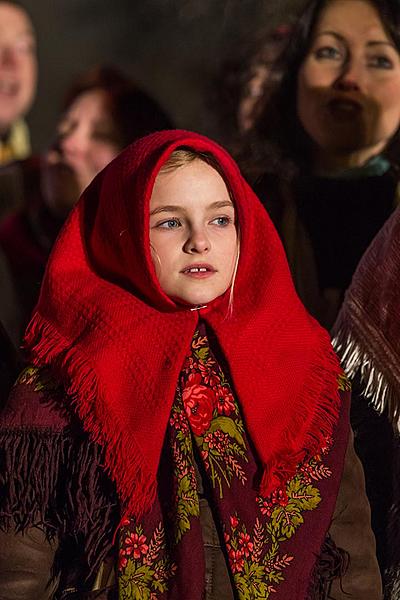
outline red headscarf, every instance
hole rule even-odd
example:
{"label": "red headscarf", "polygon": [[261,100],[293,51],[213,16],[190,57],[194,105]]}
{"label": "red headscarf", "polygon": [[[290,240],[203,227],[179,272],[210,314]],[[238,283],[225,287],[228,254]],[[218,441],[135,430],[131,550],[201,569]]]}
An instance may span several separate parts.
{"label": "red headscarf", "polygon": [[[233,385],[241,405],[248,431],[264,469],[260,491],[265,496],[284,484],[295,472],[297,464],[306,456],[316,454],[325,443],[325,436],[332,434],[339,410],[337,379],[340,369],[327,333],[308,315],[295,293],[282,246],[266,212],[241,175],[235,162],[219,145],[200,135],[183,131],[165,131],[148,136],[130,146],[99,174],[85,192],[62,230],[49,261],[38,304],[27,332],[26,341],[35,365],[51,365],[60,375],[86,430],[105,450],[105,465],[116,484],[126,514],[139,515],[151,505],[156,489],[156,476],[165,432],[180,372],[199,318],[204,319],[214,332],[228,364]],[[174,302],[160,288],[151,259],[149,237],[149,198],[160,167],[174,150],[183,146],[212,154],[219,164],[233,196],[240,226],[241,252],[236,279],[232,316],[228,314],[228,292],[201,310],[193,311]]]}

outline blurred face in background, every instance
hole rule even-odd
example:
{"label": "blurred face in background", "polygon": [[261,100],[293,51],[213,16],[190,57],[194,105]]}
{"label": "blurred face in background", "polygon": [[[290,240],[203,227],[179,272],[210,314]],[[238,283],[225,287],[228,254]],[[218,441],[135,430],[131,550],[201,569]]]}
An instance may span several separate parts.
{"label": "blurred face in background", "polygon": [[7,2],[0,2],[0,134],[6,134],[13,123],[28,111],[32,103],[36,89],[37,71],[35,36],[31,22],[24,10]]}
{"label": "blurred face in background", "polygon": [[317,146],[315,156],[321,156],[321,166],[327,168],[340,168],[363,164],[371,157],[381,152],[398,129],[400,122],[400,59],[398,50],[387,32],[375,7],[366,0],[333,0],[325,6],[316,24],[311,45],[298,74],[297,105],[298,116],[305,130]]}
{"label": "blurred face in background", "polygon": [[238,123],[240,133],[245,133],[251,129],[264,104],[263,100],[266,94],[267,80],[270,74],[271,65],[258,63],[252,69],[241,99],[238,109]]}
{"label": "blurred face in background", "polygon": [[121,150],[118,133],[111,114],[107,93],[100,89],[94,89],[83,93],[74,100],[63,116],[58,127],[58,139],[57,148],[49,152],[43,170],[43,192],[47,203],[54,211],[59,213],[68,212],[76,202],[83,191],[92,180]]}

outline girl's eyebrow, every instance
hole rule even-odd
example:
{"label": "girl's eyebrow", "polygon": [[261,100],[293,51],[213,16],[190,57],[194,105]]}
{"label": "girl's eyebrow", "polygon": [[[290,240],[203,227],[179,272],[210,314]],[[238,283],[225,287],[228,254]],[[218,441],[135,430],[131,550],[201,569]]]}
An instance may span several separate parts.
{"label": "girl's eyebrow", "polygon": [[[186,212],[186,209],[180,206],[176,205],[164,205],[157,207],[150,212],[150,216],[161,213],[166,212],[182,212],[180,213]],[[227,207],[233,207],[233,203],[229,200],[225,200],[221,201],[217,201],[207,206],[207,209],[210,210],[222,208]]]}
{"label": "girl's eyebrow", "polygon": [[150,212],[150,216],[163,212],[182,212],[183,209],[181,207],[172,205],[162,205],[158,207],[157,207]]}

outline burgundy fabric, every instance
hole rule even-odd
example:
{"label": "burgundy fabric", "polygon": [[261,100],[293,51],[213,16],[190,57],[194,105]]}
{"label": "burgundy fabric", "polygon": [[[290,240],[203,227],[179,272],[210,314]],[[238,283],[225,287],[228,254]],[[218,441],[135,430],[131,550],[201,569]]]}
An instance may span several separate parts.
{"label": "burgundy fabric", "polygon": [[372,402],[373,406],[381,413],[386,410],[389,419],[396,429],[400,432],[400,412],[398,400],[400,388],[400,321],[398,317],[400,269],[400,208],[398,208],[382,228],[365,253],[353,277],[351,285],[346,293],[345,300],[334,327],[335,344],[348,374],[353,378],[357,371],[361,373],[361,390]]}
{"label": "burgundy fabric", "polygon": [[38,528],[46,532],[49,539],[57,536],[59,544],[54,566],[55,576],[62,571],[74,574],[74,561],[81,561],[78,585],[85,586],[87,574],[95,574],[101,563],[113,549],[113,536],[120,518],[119,504],[114,485],[104,471],[104,451],[90,440],[73,414],[69,414],[63,390],[51,372],[28,367],[21,374],[0,414],[0,446],[1,450],[0,473],[0,530],[7,531],[14,529],[24,532],[32,528]]}
{"label": "burgundy fabric", "polygon": [[[167,430],[158,475],[157,497],[149,512],[140,519],[127,520],[120,531],[120,555],[118,575],[121,598],[129,597],[130,584],[142,598],[151,593],[153,580],[160,584],[153,596],[160,600],[204,600],[208,577],[217,577],[213,582],[212,589],[219,589],[222,582],[217,578],[222,569],[207,574],[205,558],[207,534],[203,529],[212,525],[203,522],[199,496],[207,498],[223,552],[219,560],[225,560],[230,577],[231,597],[248,597],[257,590],[257,597],[273,597],[277,600],[303,600],[307,598],[326,598],[321,588],[328,587],[333,578],[340,576],[340,554],[331,540],[331,564],[320,573],[319,556],[330,526],[341,480],[349,433],[349,393],[343,392],[340,419],[335,428],[333,440],[326,440],[327,450],[311,464],[299,465],[296,477],[287,485],[288,501],[281,495],[266,499],[259,497],[255,484],[259,472],[257,460],[243,426],[240,407],[209,346],[206,332],[200,323],[199,335],[195,334],[191,353],[184,363]],[[308,504],[318,493],[320,501],[312,510]],[[316,571],[322,580],[314,581]]]}
{"label": "burgundy fabric", "polygon": [[[167,424],[179,375],[200,315],[215,333],[230,370],[233,385],[241,404],[247,429],[264,469],[260,490],[266,496],[294,475],[298,462],[317,453],[337,421],[340,401],[337,390],[338,362],[331,348],[329,336],[307,313],[295,294],[282,246],[267,214],[243,178],[231,157],[219,146],[205,137],[185,131],[170,131],[152,134],[130,146],[95,178],[71,214],[56,243],[48,264],[38,304],[26,336],[26,344],[35,365],[51,364],[60,375],[86,429],[105,450],[105,464],[117,486],[126,514],[140,514],[151,506],[155,496],[157,471]],[[149,201],[156,174],[173,150],[183,146],[212,154],[220,165],[235,202],[240,227],[241,253],[235,285],[233,313],[228,312],[228,292],[197,312],[174,302],[161,291],[152,263],[149,242]]]}

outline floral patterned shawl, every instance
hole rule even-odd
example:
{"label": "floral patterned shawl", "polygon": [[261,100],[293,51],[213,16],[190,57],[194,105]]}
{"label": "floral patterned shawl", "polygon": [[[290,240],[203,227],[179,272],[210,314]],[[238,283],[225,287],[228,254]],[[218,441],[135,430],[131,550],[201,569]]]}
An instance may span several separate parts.
{"label": "floral patterned shawl", "polygon": [[[345,410],[333,438],[327,436],[325,446],[319,454],[301,463],[285,489],[268,497],[257,494],[258,461],[250,442],[232,387],[210,349],[205,328],[203,324],[192,339],[191,350],[180,376],[170,417],[159,470],[157,497],[150,511],[139,520],[125,518],[120,534],[120,545],[118,579],[120,600],[147,598],[154,600],[204,600],[208,578],[213,579],[212,588],[217,587],[223,595],[220,600],[251,599],[301,600],[327,597],[330,581],[341,576],[339,551],[321,586],[314,573],[321,569],[318,557],[329,528],[341,476],[348,431],[348,424]],[[204,521],[200,498],[207,498],[223,552],[219,562],[226,563],[226,568],[210,570],[203,538],[210,524]]]}

